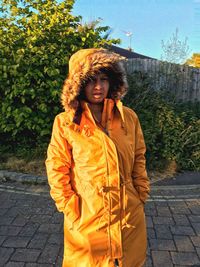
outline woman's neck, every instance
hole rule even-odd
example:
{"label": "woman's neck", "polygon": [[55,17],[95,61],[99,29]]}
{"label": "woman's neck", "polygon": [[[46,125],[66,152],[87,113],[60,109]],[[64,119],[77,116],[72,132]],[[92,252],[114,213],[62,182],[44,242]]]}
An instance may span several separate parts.
{"label": "woman's neck", "polygon": [[102,113],[103,112],[103,108],[104,104],[103,103],[95,104],[89,103],[89,105],[88,105],[93,115],[100,123],[101,119]]}

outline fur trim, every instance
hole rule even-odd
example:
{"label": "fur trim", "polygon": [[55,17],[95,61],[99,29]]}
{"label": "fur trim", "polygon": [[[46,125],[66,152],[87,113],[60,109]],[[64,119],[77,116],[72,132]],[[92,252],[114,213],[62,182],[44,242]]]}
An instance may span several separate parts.
{"label": "fur trim", "polygon": [[113,53],[106,49],[100,48],[93,48],[89,49],[83,49],[79,51],[72,55],[69,62],[69,73],[67,78],[64,82],[61,97],[61,102],[66,112],[67,111],[74,111],[75,114],[79,104],[77,98],[80,93],[81,87],[84,81],[85,81],[90,77],[96,74],[100,69],[110,70],[117,75],[118,84],[113,96],[111,98],[115,99],[119,99],[123,97],[127,90],[127,84],[125,72],[122,62],[123,58],[117,54]]}

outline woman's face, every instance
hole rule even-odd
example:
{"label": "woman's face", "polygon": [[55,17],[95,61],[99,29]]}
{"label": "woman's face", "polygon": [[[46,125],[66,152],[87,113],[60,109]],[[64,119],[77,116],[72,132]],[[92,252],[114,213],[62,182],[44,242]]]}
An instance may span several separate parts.
{"label": "woman's face", "polygon": [[102,103],[105,98],[107,97],[109,89],[109,81],[108,76],[102,73],[98,73],[100,74],[95,75],[87,84],[85,88],[85,93],[86,99],[89,103],[93,104],[97,104]]}

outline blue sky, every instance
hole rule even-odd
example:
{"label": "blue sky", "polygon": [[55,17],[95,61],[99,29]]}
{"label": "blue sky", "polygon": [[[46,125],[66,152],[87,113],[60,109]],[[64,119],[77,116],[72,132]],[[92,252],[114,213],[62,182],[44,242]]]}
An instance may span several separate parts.
{"label": "blue sky", "polygon": [[74,6],[72,13],[75,15],[82,15],[84,23],[99,18],[102,18],[101,26],[110,26],[113,31],[110,37],[119,38],[123,41],[119,46],[125,48],[130,47],[130,37],[127,37],[124,31],[132,32],[131,45],[134,51],[152,57],[160,59],[162,52],[161,40],[168,41],[178,27],[179,33],[179,39],[183,40],[187,37],[191,53],[200,53],[200,0],[76,0]]}

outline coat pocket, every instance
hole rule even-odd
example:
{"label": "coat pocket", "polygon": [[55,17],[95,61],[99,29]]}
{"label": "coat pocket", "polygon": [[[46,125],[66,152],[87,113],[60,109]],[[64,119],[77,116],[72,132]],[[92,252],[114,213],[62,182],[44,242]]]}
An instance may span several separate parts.
{"label": "coat pocket", "polygon": [[78,220],[80,216],[80,206],[79,201],[80,203],[79,197],[75,194],[73,194],[67,203],[64,211],[64,215],[66,216],[67,227],[68,226],[70,230],[73,229],[74,222]]}
{"label": "coat pocket", "polygon": [[131,185],[132,189],[132,192],[135,197],[143,204],[142,200],[141,200],[139,192],[137,190],[134,185]]}

